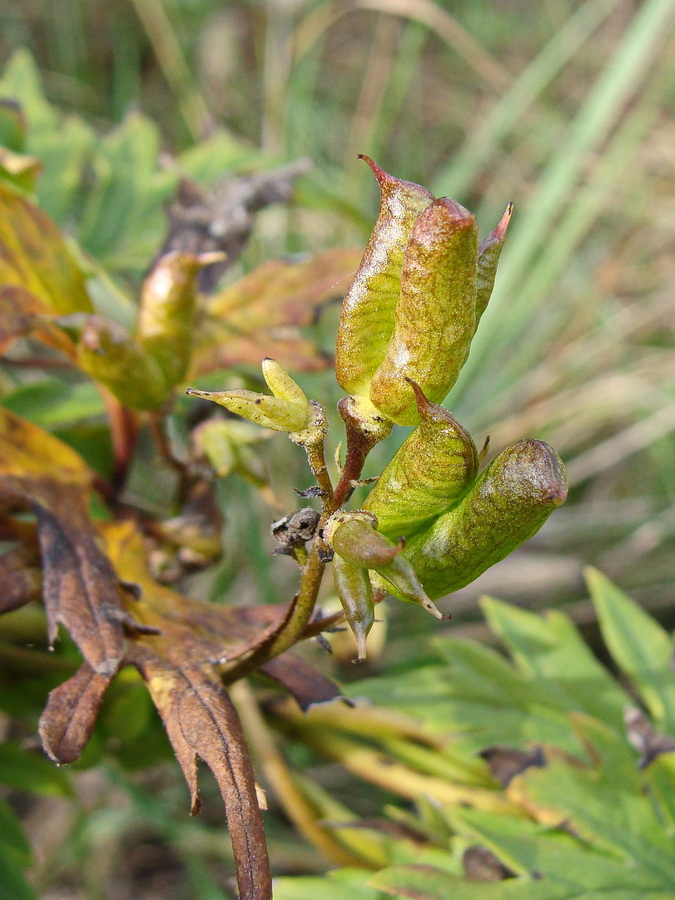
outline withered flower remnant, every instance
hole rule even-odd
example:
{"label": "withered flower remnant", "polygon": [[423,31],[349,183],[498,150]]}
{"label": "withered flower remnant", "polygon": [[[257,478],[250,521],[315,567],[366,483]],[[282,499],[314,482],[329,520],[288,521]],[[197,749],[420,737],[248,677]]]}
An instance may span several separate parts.
{"label": "withered flower remnant", "polygon": [[377,518],[370,512],[363,510],[349,511],[339,510],[330,517],[323,531],[323,538],[333,551],[333,567],[335,586],[347,620],[357,640],[359,659],[365,658],[365,640],[374,620],[373,613],[373,596],[368,571],[375,573],[389,592],[404,600],[419,604],[437,618],[443,618],[442,614],[426,594],[412,566],[402,554],[403,543],[395,544],[377,530]]}

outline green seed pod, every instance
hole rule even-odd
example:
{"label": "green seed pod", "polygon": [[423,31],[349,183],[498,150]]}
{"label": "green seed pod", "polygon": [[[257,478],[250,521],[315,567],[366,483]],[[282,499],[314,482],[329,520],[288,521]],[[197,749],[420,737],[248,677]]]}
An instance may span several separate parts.
{"label": "green seed pod", "polygon": [[77,346],[77,360],[81,368],[108,389],[124,407],[141,411],[157,409],[163,405],[170,393],[170,387],[158,362],[144,350],[122,326],[96,315],[86,317]]}
{"label": "green seed pod", "polygon": [[475,218],[452,199],[437,199],[419,215],[406,248],[401,275],[401,291],[395,314],[395,325],[383,359],[373,377],[369,397],[378,409],[399,425],[415,425],[418,421],[417,407],[404,378],[409,377],[417,382],[430,400],[441,403],[454,384],[467,357],[476,324],[476,293],[478,238]]}
{"label": "green seed pod", "polygon": [[565,501],[567,494],[567,481],[564,465],[554,450],[544,442],[527,439],[518,442],[503,452],[482,472],[469,492],[459,504],[440,518],[428,529],[413,536],[405,547],[404,555],[411,564],[429,596],[437,598],[462,588],[533,536],[541,527],[553,511]]}
{"label": "green seed pod", "polygon": [[493,290],[498,263],[504,244],[507,230],[513,210],[513,204],[509,203],[506,210],[497,226],[484,240],[480,245],[478,255],[477,276],[476,311],[476,328],[487,306]]}
{"label": "green seed pod", "polygon": [[276,361],[266,357],[262,365],[263,376],[271,391],[273,396],[242,389],[218,392],[202,391],[192,388],[187,389],[186,394],[210,400],[224,407],[230,411],[266,428],[289,433],[299,433],[312,426],[316,411],[301,389]]}
{"label": "green seed pod", "polygon": [[379,531],[393,540],[408,538],[458,502],[474,480],[478,470],[478,455],[473,439],[446,409],[427,400],[419,386],[410,380],[419,412],[420,424],[409,436],[383,471],[363,507],[377,516]]}
{"label": "green seed pod", "polygon": [[381,199],[378,217],[362,260],[351,287],[344,300],[338,329],[336,352],[336,373],[338,382],[347,393],[367,395],[371,379],[382,359],[394,328],[395,312],[399,296],[404,252],[417,217],[434,199],[431,193],[417,184],[397,179],[387,174],[366,156],[361,156],[371,168],[380,185]]}
{"label": "green seed pod", "polygon": [[366,638],[374,622],[374,601],[372,588],[367,569],[352,564],[336,554],[333,559],[333,572],[336,589],[345,614],[346,620],[356,639],[358,656],[355,662],[362,662],[366,657]]}
{"label": "green seed pod", "polygon": [[351,512],[341,510],[332,515],[324,529],[323,538],[342,559],[355,566],[375,571],[386,584],[387,589],[401,599],[420,604],[439,619],[443,616],[426,594],[410,564],[401,554],[403,544],[395,544],[377,531],[377,518],[370,513],[362,510]]}
{"label": "green seed pod", "polygon": [[158,361],[171,387],[175,386],[185,377],[191,356],[197,298],[197,276],[201,268],[206,264],[222,258],[222,254],[203,254],[199,256],[192,253],[169,252],[160,258],[146,279],[142,289],[137,325],[137,336],[143,349]]}

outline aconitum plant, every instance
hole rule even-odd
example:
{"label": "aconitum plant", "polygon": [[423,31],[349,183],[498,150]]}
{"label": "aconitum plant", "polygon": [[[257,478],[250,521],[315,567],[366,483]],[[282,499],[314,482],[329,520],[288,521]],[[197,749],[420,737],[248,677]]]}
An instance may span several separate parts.
{"label": "aconitum plant", "polygon": [[[270,358],[261,367],[270,395],[244,390],[208,392],[189,389],[188,393],[209,399],[264,427],[285,432],[293,442],[304,447],[317,485],[302,493],[321,500],[321,514],[300,516],[303,528],[294,532],[291,514],[277,531],[283,534],[283,551],[294,557],[301,570],[301,587],[284,627],[240,671],[282,652],[299,639],[310,620],[326,565],[330,564],[344,615],[356,638],[359,661],[366,657],[366,639],[374,620],[374,608],[387,594],[418,604],[439,618],[443,617],[433,601],[466,585],[535,534],[555,508],[566,500],[567,484],[564,466],[556,452],[541,440],[521,439],[480,470],[487,448],[478,451],[471,436],[442,404],[458,377],[491,294],[512,210],[511,204],[494,230],[480,244],[475,217],[458,203],[446,198],[435,199],[427,189],[388,174],[366,157],[382,192],[379,214],[359,268],[342,307],[337,337],[336,376],[346,395],[337,405],[346,431],[346,451],[338,482],[334,487],[326,465],[327,418],[323,406],[307,397],[291,376]],[[346,509],[370,449],[389,435],[394,425],[413,426],[413,430],[378,477],[361,509]]]}

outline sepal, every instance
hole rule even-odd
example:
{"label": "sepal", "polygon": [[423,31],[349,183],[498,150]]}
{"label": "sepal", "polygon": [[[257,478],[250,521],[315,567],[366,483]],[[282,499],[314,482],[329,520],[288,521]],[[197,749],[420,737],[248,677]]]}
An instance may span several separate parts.
{"label": "sepal", "polygon": [[386,585],[388,590],[401,599],[419,604],[437,618],[443,618],[442,614],[426,594],[410,563],[402,555],[403,543],[396,544],[377,531],[377,519],[373,514],[364,510],[348,511],[341,510],[332,515],[324,527],[323,538],[336,554],[351,565],[374,571]]}

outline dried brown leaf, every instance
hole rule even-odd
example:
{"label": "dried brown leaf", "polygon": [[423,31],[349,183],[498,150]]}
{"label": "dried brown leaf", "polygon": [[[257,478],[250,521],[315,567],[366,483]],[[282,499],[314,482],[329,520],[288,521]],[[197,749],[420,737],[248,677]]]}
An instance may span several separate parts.
{"label": "dried brown leaf", "polygon": [[100,704],[114,674],[103,675],[96,672],[85,662],[76,674],[56,688],[50,693],[47,705],[40,719],[39,730],[44,749],[50,757],[59,764],[75,762],[80,756],[93,731]]}
{"label": "dried brown leaf", "polygon": [[123,657],[125,645],[122,623],[126,615],[123,605],[123,590],[109,561],[98,545],[93,525],[89,519],[84,499],[80,493],[61,485],[41,484],[38,496],[32,497],[32,506],[37,518],[43,570],[43,597],[47,614],[49,642],[53,643],[57,635],[57,626],[60,621],[68,630],[92,668],[101,675],[112,675],[117,671]]}
{"label": "dried brown leaf", "polygon": [[77,453],[47,432],[4,409],[0,409],[0,499],[31,509],[36,516],[43,577],[43,596],[47,615],[49,641],[54,643],[59,622],[66,626],[93,670],[103,675],[112,675],[118,668],[124,653],[124,635],[122,625],[126,613],[123,603],[126,596],[106,555],[99,545],[97,532],[88,515],[87,498],[93,476]]}
{"label": "dried brown leaf", "polygon": [[0,557],[0,614],[20,608],[40,596],[41,580],[41,573],[38,565],[39,557],[36,545],[26,544],[14,548]]}
{"label": "dried brown leaf", "polygon": [[265,840],[263,822],[257,800],[255,779],[238,715],[215,671],[207,666],[197,667],[188,663],[178,665],[154,653],[150,648],[153,638],[145,638],[131,647],[129,657],[146,681],[151,694],[163,720],[191,792],[193,813],[198,807],[196,758],[201,758],[213,772],[219,785],[225,806],[237,867],[237,878],[241,900],[267,900],[272,897],[271,874]]}
{"label": "dried brown leaf", "polygon": [[[274,604],[252,607],[223,607],[181,595],[157,583],[149,576],[141,537],[129,522],[105,526],[104,532],[109,552],[119,576],[140,586],[143,595],[134,608],[134,617],[159,628],[164,648],[161,655],[171,658],[178,647],[182,658],[199,665],[208,660],[215,664],[250,653],[274,638],[288,617],[290,605]],[[265,664],[261,670],[289,691],[303,709],[341,697],[336,685],[299,657],[287,653]],[[310,623],[305,636],[313,636],[334,625],[342,614]],[[159,642],[155,640],[152,647],[158,648]]]}
{"label": "dried brown leaf", "polygon": [[292,695],[302,710],[306,711],[316,705],[331,702],[337,699],[345,699],[334,682],[320,673],[302,658],[291,652],[287,652],[282,655],[273,659],[261,667],[260,671],[280,684]]}

